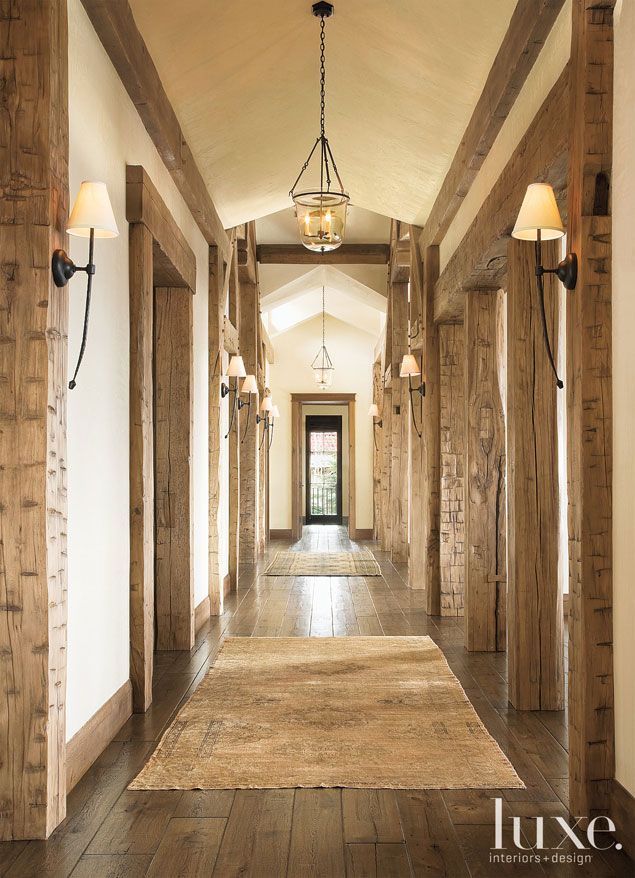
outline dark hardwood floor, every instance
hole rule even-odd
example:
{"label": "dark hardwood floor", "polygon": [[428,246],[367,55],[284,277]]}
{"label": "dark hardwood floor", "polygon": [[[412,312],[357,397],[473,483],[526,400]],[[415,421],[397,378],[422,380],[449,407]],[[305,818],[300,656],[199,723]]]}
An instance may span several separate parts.
{"label": "dark hardwood floor", "polygon": [[[511,815],[523,818],[523,844],[529,845],[534,816],[566,816],[567,786],[566,718],[564,712],[520,713],[507,706],[506,655],[464,652],[461,619],[426,616],[423,595],[406,588],[407,566],[393,564],[377,550],[384,577],[262,577],[265,560],[241,574],[238,591],[228,598],[226,613],[203,626],[191,653],[157,653],[153,705],[146,715],[134,715],[68,797],[68,817],[48,841],[0,844],[0,874],[11,876],[66,876],[104,878],[231,876],[325,876],[436,876],[492,878],[499,876],[634,876],[635,864],[619,852],[593,853],[590,863],[491,863],[495,795],[503,799],[507,853],[513,853]],[[510,759],[527,786],[525,790],[410,791],[330,789],[131,792],[125,788],[147,758],[176,711],[202,679],[225,636],[353,636],[358,635],[430,635],[440,647],[484,723]],[[354,549],[341,527],[307,528],[298,549]],[[546,821],[545,844],[557,846],[562,835],[553,819]],[[559,854],[584,854],[564,842]],[[267,555],[286,545],[273,542]]]}

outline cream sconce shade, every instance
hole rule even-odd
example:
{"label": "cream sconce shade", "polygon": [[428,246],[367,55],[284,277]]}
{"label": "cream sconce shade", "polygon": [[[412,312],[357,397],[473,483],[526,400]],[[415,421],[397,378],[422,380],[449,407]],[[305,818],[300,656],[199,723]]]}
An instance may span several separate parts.
{"label": "cream sconce shade", "polygon": [[247,377],[247,375],[242,356],[235,355],[230,358],[230,360],[227,373],[228,377],[245,378]]}
{"label": "cream sconce shade", "polygon": [[380,417],[379,409],[377,405],[373,403],[370,407],[368,413],[369,416],[374,418],[379,417]]}
{"label": "cream sconce shade", "polygon": [[405,354],[403,357],[400,368],[400,377],[406,377],[419,375],[421,374],[421,370],[413,354]]}
{"label": "cream sconce shade", "polygon": [[69,235],[84,237],[89,237],[92,228],[96,238],[112,238],[117,237],[119,233],[105,183],[97,181],[83,181],[71,213],[66,229]]}
{"label": "cream sconce shade", "polygon": [[277,405],[273,405],[271,411],[270,416],[272,419],[276,419],[280,417],[280,414],[279,409]]}
{"label": "cream sconce shade", "polygon": [[244,380],[241,389],[241,393],[254,394],[258,393],[257,383],[254,375],[247,375]]}
{"label": "cream sconce shade", "polygon": [[553,189],[548,183],[533,183],[528,186],[511,237],[524,241],[533,242],[535,247],[535,268],[544,339],[548,358],[559,390],[564,386],[558,375],[551,343],[548,332],[544,300],[544,274],[555,274],[567,290],[573,290],[577,282],[577,255],[569,252],[555,268],[545,268],[542,263],[542,242],[562,238],[565,232]]}
{"label": "cream sconce shade", "polygon": [[270,396],[264,396],[260,408],[261,412],[271,412],[273,408],[272,400]]}
{"label": "cream sconce shade", "polygon": [[116,238],[119,233],[105,183],[98,181],[83,181],[69,218],[66,230],[71,235],[89,238],[88,263],[84,266],[77,266],[63,249],[56,249],[52,255],[51,269],[54,282],[57,287],[64,287],[77,271],[81,271],[87,273],[87,288],[82,339],[76,367],[68,386],[71,390],[75,388],[77,376],[86,348],[92,286],[92,280],[95,273],[94,254],[94,238]]}
{"label": "cream sconce shade", "polygon": [[512,232],[512,236],[518,239],[528,241],[538,241],[538,231],[542,241],[557,239],[562,237],[565,232],[553,189],[549,184],[539,183],[533,183],[528,186],[516,223]]}

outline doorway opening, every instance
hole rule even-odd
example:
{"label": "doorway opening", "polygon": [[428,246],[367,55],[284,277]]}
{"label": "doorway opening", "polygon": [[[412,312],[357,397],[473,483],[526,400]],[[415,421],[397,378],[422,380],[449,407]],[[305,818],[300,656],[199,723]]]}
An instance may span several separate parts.
{"label": "doorway opening", "polygon": [[305,444],[305,520],[307,524],[342,524],[342,415],[306,415]]}

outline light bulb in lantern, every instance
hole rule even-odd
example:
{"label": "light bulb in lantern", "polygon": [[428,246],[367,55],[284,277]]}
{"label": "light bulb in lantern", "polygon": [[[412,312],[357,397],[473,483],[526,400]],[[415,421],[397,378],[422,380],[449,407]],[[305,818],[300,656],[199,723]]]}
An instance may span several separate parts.
{"label": "light bulb in lantern", "polygon": [[294,197],[297,218],[301,240],[304,246],[313,251],[326,252],[333,250],[341,245],[345,233],[348,199],[348,195],[337,193],[301,193]]}

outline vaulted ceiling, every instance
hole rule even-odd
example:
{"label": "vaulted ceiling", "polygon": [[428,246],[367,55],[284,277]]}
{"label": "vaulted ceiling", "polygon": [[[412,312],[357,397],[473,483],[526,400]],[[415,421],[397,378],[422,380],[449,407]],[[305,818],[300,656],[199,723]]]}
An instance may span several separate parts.
{"label": "vaulted ceiling", "polygon": [[[409,222],[424,223],[476,103],[517,0],[433,0],[336,0],[335,16],[327,22],[327,132],[345,184],[355,205]],[[181,0],[177,3],[131,0],[134,14],[225,227],[271,214],[289,205],[288,191],[318,132],[318,22],[311,14],[311,0],[276,0],[271,4],[252,0]]]}

